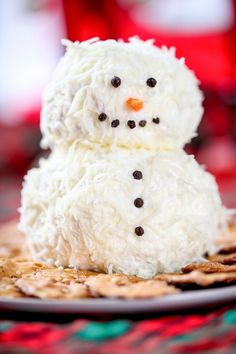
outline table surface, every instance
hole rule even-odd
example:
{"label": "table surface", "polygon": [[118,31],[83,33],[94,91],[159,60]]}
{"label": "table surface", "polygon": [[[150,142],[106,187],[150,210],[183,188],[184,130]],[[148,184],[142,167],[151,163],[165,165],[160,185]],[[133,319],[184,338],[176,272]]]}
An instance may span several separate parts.
{"label": "table surface", "polygon": [[[143,353],[147,354],[206,353],[212,354],[223,353],[236,353],[236,304],[229,304],[225,306],[217,306],[193,310],[160,314],[155,313],[129,316],[102,315],[90,317],[82,315],[38,314],[19,312],[0,311],[0,353],[59,354],[81,354],[85,353],[104,354],[134,354]],[[19,195],[21,180],[16,178],[0,180],[0,220],[5,221],[17,217],[16,208],[19,204]]]}

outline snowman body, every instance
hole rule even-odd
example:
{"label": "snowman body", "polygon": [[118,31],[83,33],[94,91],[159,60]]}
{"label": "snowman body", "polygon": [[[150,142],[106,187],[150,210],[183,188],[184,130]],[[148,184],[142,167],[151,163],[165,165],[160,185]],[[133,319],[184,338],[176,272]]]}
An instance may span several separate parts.
{"label": "snowman body", "polygon": [[51,147],[53,151],[48,159],[40,161],[39,168],[31,170],[26,177],[22,194],[21,219],[20,228],[28,237],[30,248],[34,259],[58,266],[66,266],[110,272],[117,272],[149,278],[159,272],[179,270],[187,262],[200,260],[205,253],[213,251],[213,243],[219,232],[220,226],[226,219],[214,178],[196,163],[193,157],[186,154],[181,148],[194,134],[202,114],[201,97],[194,75],[187,69],[182,60],[177,60],[171,50],[155,48],[152,43],[133,39],[128,43],[111,41],[75,44],[69,43],[67,53],[59,65],[53,80],[46,91],[43,104],[42,119],[43,145]]}

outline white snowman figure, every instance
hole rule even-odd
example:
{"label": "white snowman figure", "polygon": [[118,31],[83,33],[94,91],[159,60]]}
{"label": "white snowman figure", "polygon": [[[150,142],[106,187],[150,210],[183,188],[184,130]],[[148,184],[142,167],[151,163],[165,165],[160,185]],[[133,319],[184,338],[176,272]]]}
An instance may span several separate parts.
{"label": "white snowman figure", "polygon": [[41,126],[43,137],[42,146],[51,148],[52,152],[48,159],[42,159],[38,167],[28,172],[23,185],[20,228],[27,236],[32,256],[35,260],[58,266],[137,275],[148,279],[159,272],[176,271],[189,262],[202,260],[204,253],[214,251],[214,241],[227,220],[227,213],[222,205],[214,178],[196,163],[195,158],[184,153],[183,146],[194,136],[202,114],[202,98],[195,75],[186,67],[183,59],[176,59],[174,50],[154,46],[153,41],[143,41],[133,37],[127,42],[111,40],[100,41],[96,38],[82,43],[65,41],[67,49],[56,70],[52,81],[46,89],[43,99]]}

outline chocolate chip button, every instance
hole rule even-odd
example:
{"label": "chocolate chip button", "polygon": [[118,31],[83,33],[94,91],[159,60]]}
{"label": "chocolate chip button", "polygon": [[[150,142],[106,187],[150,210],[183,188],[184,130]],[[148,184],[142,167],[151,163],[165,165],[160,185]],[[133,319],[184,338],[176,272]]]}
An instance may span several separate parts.
{"label": "chocolate chip button", "polygon": [[135,207],[140,208],[142,207],[144,203],[142,199],[140,198],[136,198],[134,201],[134,203]]}
{"label": "chocolate chip button", "polygon": [[134,129],[136,126],[135,122],[136,121],[130,120],[127,122],[127,126],[128,125],[130,129]]}
{"label": "chocolate chip button", "polygon": [[144,233],[144,229],[140,226],[139,226],[135,228],[135,234],[138,236],[142,236]]}
{"label": "chocolate chip button", "polygon": [[99,113],[98,119],[101,121],[105,121],[107,119],[107,115],[105,113],[101,113],[100,115]]}
{"label": "chocolate chip button", "polygon": [[141,127],[145,127],[146,123],[147,123],[146,120],[141,120],[139,123],[140,128]]}
{"label": "chocolate chip button", "polygon": [[155,119],[154,117],[152,121],[154,122],[152,123],[159,124],[160,123],[160,119],[157,117]]}
{"label": "chocolate chip button", "polygon": [[120,123],[118,119],[116,119],[111,122],[111,127],[116,128],[118,126],[119,126]]}
{"label": "chocolate chip button", "polygon": [[142,172],[137,170],[133,172],[133,175],[134,179],[141,180],[143,177]]}

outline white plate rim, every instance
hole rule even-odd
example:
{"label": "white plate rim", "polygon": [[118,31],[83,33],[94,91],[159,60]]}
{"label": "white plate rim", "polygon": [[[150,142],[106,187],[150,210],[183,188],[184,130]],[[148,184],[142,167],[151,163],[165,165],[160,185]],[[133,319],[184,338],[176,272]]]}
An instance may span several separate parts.
{"label": "white plate rim", "polygon": [[103,314],[107,313],[114,314],[132,314],[156,312],[165,312],[188,309],[203,307],[208,305],[225,304],[236,300],[236,285],[224,287],[207,289],[193,290],[189,290],[179,293],[180,294],[169,295],[159,298],[136,300],[110,299],[106,298],[99,298],[72,300],[44,300],[33,298],[0,298],[0,310],[11,311],[15,311],[52,313],[83,314]]}

